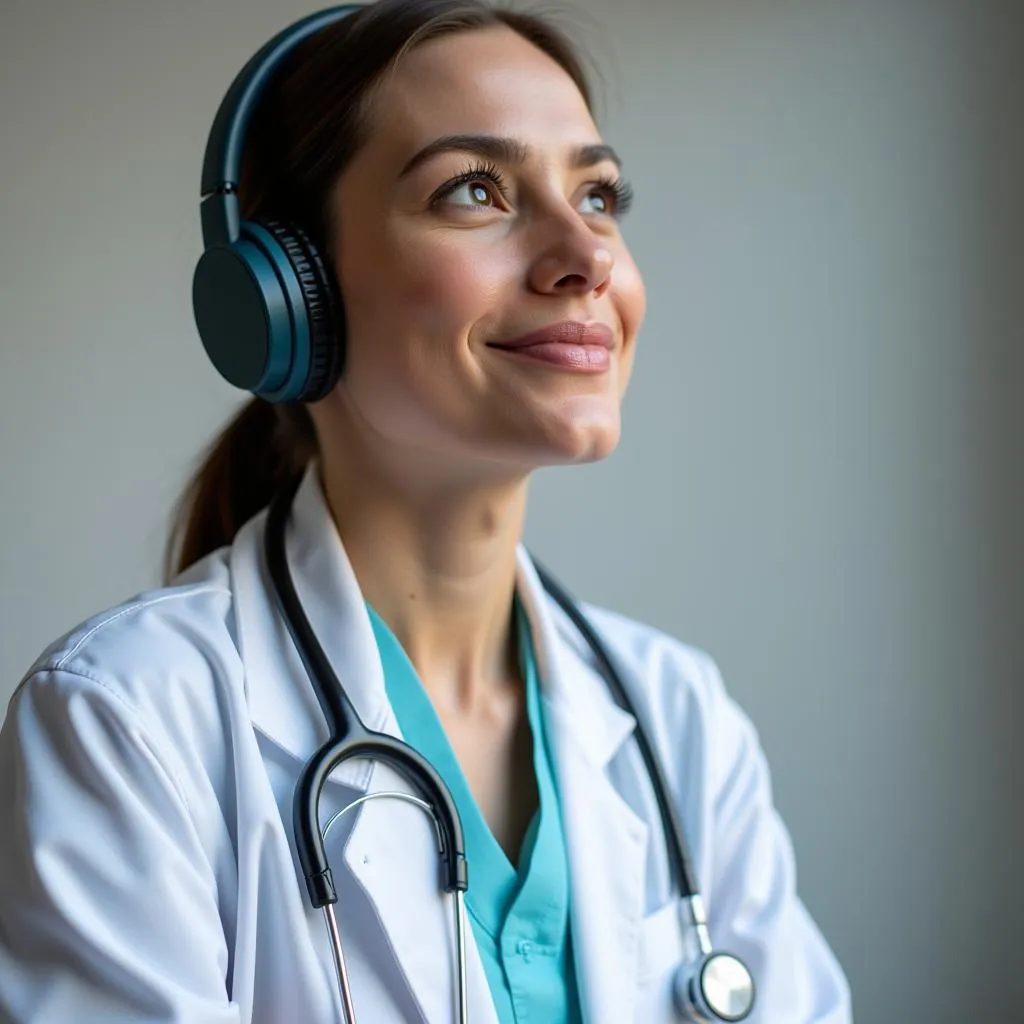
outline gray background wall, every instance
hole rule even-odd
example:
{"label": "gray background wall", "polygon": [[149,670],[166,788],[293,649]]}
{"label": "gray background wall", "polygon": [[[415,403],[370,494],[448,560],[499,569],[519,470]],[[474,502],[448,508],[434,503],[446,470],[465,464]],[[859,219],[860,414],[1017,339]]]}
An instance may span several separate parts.
{"label": "gray background wall", "polygon": [[[1024,951],[1022,686],[1022,317],[1019,297],[1024,269],[1024,5],[1017,0],[633,0],[577,0],[577,35],[594,50],[608,82],[605,123],[639,192],[627,231],[649,286],[650,308],[620,451],[604,465],[538,477],[527,538],[581,592],[712,650],[734,695],[755,719],[774,771],[776,798],[797,843],[802,893],[850,974],[859,1022],[1024,1021]],[[91,612],[155,582],[167,511],[193,456],[239,399],[206,365],[190,318],[189,281],[198,246],[197,173],[209,120],[231,76],[263,39],[309,8],[301,0],[3,1],[0,21],[0,701],[46,642]]]}

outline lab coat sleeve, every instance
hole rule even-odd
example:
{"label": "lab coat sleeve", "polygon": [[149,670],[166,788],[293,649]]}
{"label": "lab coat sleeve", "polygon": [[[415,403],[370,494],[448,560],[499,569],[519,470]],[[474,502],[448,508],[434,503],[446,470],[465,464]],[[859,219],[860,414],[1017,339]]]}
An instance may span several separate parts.
{"label": "lab coat sleeve", "polygon": [[227,995],[228,952],[217,904],[213,872],[193,829],[184,792],[132,707],[100,678],[46,669],[29,678],[14,696],[0,738],[0,805],[4,821],[0,829],[0,1021],[57,1024],[136,1024],[143,1021],[187,1024],[238,1024],[240,1017]]}
{"label": "lab coat sleeve", "polygon": [[774,807],[768,768],[753,725],[726,693],[716,666],[708,657],[705,668],[710,724],[713,867],[708,892],[709,927],[715,947],[742,957],[755,978],[757,1002],[749,1024],[850,1024],[852,1017],[849,988],[839,964],[797,894],[794,856],[790,837]]}

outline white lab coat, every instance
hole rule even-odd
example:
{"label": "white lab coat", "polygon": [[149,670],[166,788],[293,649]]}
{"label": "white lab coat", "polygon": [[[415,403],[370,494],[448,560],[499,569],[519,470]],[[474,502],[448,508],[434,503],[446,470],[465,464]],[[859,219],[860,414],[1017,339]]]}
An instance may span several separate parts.
{"label": "white lab coat", "polygon": [[[273,601],[261,559],[263,513],[242,529],[232,546],[208,557],[170,588],[149,592],[85,623],[44,653],[11,700],[0,745],[0,1020],[24,1023],[326,1024],[342,1020],[323,914],[310,909],[294,855],[291,796],[301,764],[327,736],[322,715]],[[607,610],[585,609],[627,673],[681,810],[703,887],[715,946],[743,957],[757,981],[755,1024],[845,1024],[851,1020],[848,988],[838,964],[795,893],[791,843],[772,806],[767,769],[752,726],[728,697],[708,656]],[[568,846],[573,940],[584,1020],[589,1024],[674,1022],[670,979],[691,946],[680,937],[680,902],[669,886],[666,848],[651,787],[632,737],[634,720],[613,703],[578,634],[541,589],[529,559],[520,553],[518,587],[533,629]],[[435,839],[427,816],[402,800],[368,800],[329,835],[327,847],[339,893],[338,909],[360,1024],[453,1021],[452,919],[449,899],[440,893]],[[368,726],[399,736],[364,603],[312,471],[298,492],[286,544],[300,598],[328,656]],[[340,768],[324,788],[324,816],[366,790],[406,788],[387,767],[354,763]],[[469,931],[469,1020],[475,1024],[497,1024],[485,977]]]}

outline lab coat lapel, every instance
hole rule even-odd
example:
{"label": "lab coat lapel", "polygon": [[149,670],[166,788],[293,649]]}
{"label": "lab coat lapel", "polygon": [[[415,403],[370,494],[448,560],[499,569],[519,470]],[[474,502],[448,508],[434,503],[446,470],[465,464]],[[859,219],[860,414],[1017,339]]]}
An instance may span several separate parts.
{"label": "lab coat lapel", "polygon": [[[634,729],[634,718],[615,704],[602,680],[566,639],[574,633],[561,611],[551,605],[524,550],[519,551],[519,592],[531,623],[560,798],[569,861],[572,935],[583,1018],[589,1024],[625,1024],[634,1020],[640,949],[640,927],[644,912],[645,876],[648,828],[613,787],[606,769],[612,756]],[[565,624],[564,636],[555,624],[555,616]]]}

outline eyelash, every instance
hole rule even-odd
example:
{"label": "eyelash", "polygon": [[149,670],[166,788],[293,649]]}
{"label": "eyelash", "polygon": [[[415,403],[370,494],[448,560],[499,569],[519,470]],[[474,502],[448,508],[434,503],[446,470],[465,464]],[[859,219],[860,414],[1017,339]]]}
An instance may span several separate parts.
{"label": "eyelash", "polygon": [[[495,164],[489,162],[475,165],[448,181],[437,190],[430,199],[430,205],[435,206],[462,185],[483,180],[491,183],[503,198],[507,197],[508,190],[499,168]],[[617,219],[623,217],[631,207],[634,196],[633,188],[621,178],[603,176],[592,184],[592,192],[602,191],[612,198],[612,211],[610,215]]]}

